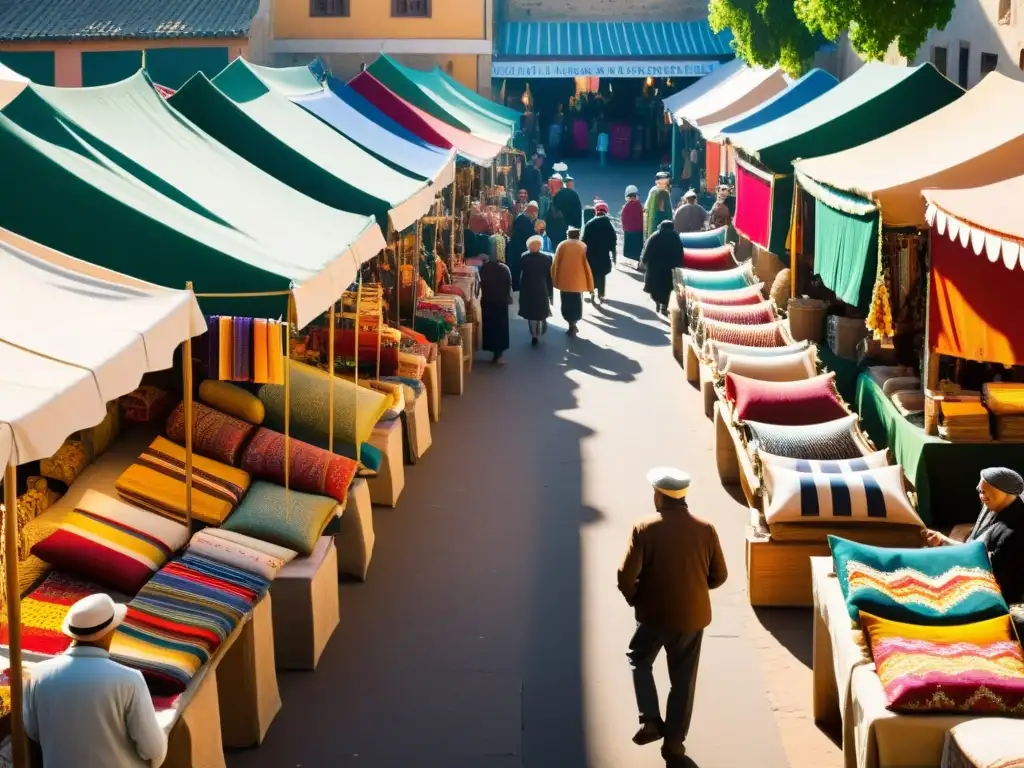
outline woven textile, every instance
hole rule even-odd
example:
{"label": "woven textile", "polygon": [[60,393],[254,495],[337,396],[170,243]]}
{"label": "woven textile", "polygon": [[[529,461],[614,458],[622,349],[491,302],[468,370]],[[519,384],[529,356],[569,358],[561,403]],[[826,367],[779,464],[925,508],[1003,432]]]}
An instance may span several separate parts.
{"label": "woven textile", "polygon": [[717,360],[722,353],[737,354],[745,356],[770,357],[788,355],[808,350],[810,345],[805,341],[777,347],[756,347],[718,341],[708,341],[704,347],[710,359]]}
{"label": "woven textile", "polygon": [[831,461],[796,459],[774,455],[763,451],[757,451],[757,457],[763,466],[794,470],[803,473],[828,474],[839,474],[857,472],[889,466],[888,451],[880,451],[865,455],[859,458]]}
{"label": "woven textile", "polygon": [[788,458],[829,461],[860,458],[864,452],[858,439],[856,415],[850,415],[834,421],[812,425],[792,426],[769,424],[749,420],[744,423],[750,434],[750,441],[753,447],[771,454]]}
{"label": "woven textile", "polygon": [[[355,461],[289,437],[289,486],[295,490],[328,496],[340,503],[344,503],[358,467]],[[284,457],[285,435],[260,427],[242,456],[241,467],[253,477],[284,485]]]}
{"label": "woven textile", "polygon": [[[763,283],[757,283],[752,285],[732,290],[716,290],[685,287],[685,293],[688,301],[692,303],[699,303],[729,306],[739,305],[758,304],[764,300],[763,291]],[[676,282],[681,284],[681,276]]]}
{"label": "woven textile", "polygon": [[253,573],[189,553],[162,568],[128,605],[127,617],[116,633],[111,648],[112,658],[143,673],[152,692],[160,696],[183,692],[193,677],[237,626],[269,587],[269,581]]}
{"label": "woven textile", "polygon": [[737,421],[753,420],[764,423],[783,425],[796,425],[819,424],[841,418],[847,414],[835,390],[835,374],[831,373],[799,381],[761,381],[730,373],[725,376],[726,397],[734,406]]}
{"label": "woven textile", "polygon": [[88,466],[91,461],[91,455],[82,441],[76,440],[66,440],[56,454],[40,461],[40,475],[45,478],[58,481],[69,487],[74,481]]}
{"label": "woven textile", "polygon": [[756,356],[727,352],[718,352],[718,372],[723,375],[729,373],[763,381],[797,381],[812,378],[817,372],[815,362],[815,350],[808,348],[786,355]]}
{"label": "woven textile", "polygon": [[721,227],[713,230],[696,232],[682,233],[679,236],[684,248],[717,248],[725,245],[728,232],[728,227]]}
{"label": "woven textile", "polygon": [[929,627],[892,621],[861,613],[862,626],[869,639],[872,656],[886,695],[888,708],[900,712],[946,712],[1000,714],[1024,716],[1024,655],[1008,615],[970,624],[941,627]]}
{"label": "woven textile", "polygon": [[[186,505],[185,466],[185,448],[159,436],[116,481],[115,488],[124,499],[148,510],[174,518],[184,518]],[[209,525],[220,525],[241,501],[249,487],[250,479],[246,472],[200,456],[193,456],[193,476],[192,509],[194,518]]]}
{"label": "woven textile", "polygon": [[323,496],[304,493],[294,490],[287,491],[282,486],[262,481],[255,481],[244,502],[223,526],[227,530],[264,540],[296,551],[302,556],[307,556],[313,551],[318,539],[334,514],[337,504],[336,500]]}
{"label": "woven textile", "polygon": [[[62,631],[62,624],[71,606],[80,599],[104,591],[100,585],[73,575],[56,571],[48,574],[41,584],[21,600],[21,646],[24,651],[49,656],[58,655],[69,647],[71,640]],[[0,626],[0,643],[5,649],[9,644],[9,634],[5,611]]]}
{"label": "woven textile", "polygon": [[681,280],[687,287],[696,289],[729,291],[741,289],[748,286],[753,282],[752,265],[748,262],[732,269],[717,271],[706,271],[681,268],[679,271]]}
{"label": "woven textile", "polygon": [[[286,563],[285,558],[269,553],[259,546],[259,540],[229,532],[236,538],[232,539],[217,535],[220,529],[208,528],[195,534],[189,543],[188,552],[192,555],[196,555],[229,566],[253,573],[272,582]],[[289,553],[292,559],[297,554],[293,551],[271,545],[276,549]]]}
{"label": "woven textile", "polygon": [[731,246],[727,245],[715,248],[684,248],[683,259],[683,267],[687,269],[710,271],[719,271],[736,268],[737,263]]}
{"label": "woven textile", "polygon": [[941,626],[978,621],[1008,614],[1008,606],[993,575],[987,551],[983,542],[926,549],[894,549],[868,546],[830,535],[829,542],[837,575],[852,619],[856,620],[860,611],[894,621]]}
{"label": "woven textile", "polygon": [[[256,428],[254,424],[218,411],[196,401],[193,405],[193,451],[197,454],[236,467],[242,451]],[[180,403],[167,419],[165,431],[168,438],[181,446],[186,442],[184,410],[184,403]]]}
{"label": "woven textile", "polygon": [[758,304],[730,306],[726,305],[704,304],[694,305],[699,309],[694,313],[699,315],[702,319],[742,325],[771,324],[777,319],[771,303],[766,301]]}
{"label": "woven textile", "polygon": [[701,326],[705,342],[712,341],[751,347],[778,347],[785,346],[787,342],[781,322],[775,322],[764,324],[744,325],[722,322],[708,319],[703,322]]}

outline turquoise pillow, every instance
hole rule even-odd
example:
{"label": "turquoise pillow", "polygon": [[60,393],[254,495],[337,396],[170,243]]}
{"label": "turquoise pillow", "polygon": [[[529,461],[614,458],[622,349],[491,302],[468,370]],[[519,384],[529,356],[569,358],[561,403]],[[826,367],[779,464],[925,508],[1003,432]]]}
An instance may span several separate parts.
{"label": "turquoise pillow", "polygon": [[264,481],[254,481],[243,501],[222,526],[224,530],[235,532],[294,550],[303,556],[309,556],[334,513],[338,502],[333,498],[286,489],[280,485]]}
{"label": "turquoise pillow", "polygon": [[707,290],[734,290],[749,286],[748,278],[749,270],[746,266],[723,271],[705,271],[689,269],[681,269],[684,285],[691,288]]}
{"label": "turquoise pillow", "polygon": [[828,540],[838,578],[851,618],[858,621],[860,611],[885,619],[912,624],[935,625],[957,625],[985,620],[1009,614],[1008,606],[994,577],[986,548],[982,542],[934,548],[911,549],[885,548],[861,544],[830,535]]}
{"label": "turquoise pillow", "polygon": [[693,249],[715,248],[726,245],[727,231],[727,227],[722,227],[715,230],[687,233],[680,233],[680,240],[684,248]]}

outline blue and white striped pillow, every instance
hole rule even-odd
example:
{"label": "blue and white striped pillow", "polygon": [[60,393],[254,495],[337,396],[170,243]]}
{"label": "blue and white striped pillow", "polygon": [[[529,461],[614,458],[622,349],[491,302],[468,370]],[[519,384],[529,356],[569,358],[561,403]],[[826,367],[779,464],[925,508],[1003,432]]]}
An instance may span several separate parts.
{"label": "blue and white striped pillow", "polygon": [[765,466],[765,478],[768,500],[765,516],[768,523],[828,522],[832,524],[883,523],[923,526],[922,522],[912,507],[905,490],[901,466],[895,465],[866,471],[841,474],[807,473],[771,466]]}
{"label": "blue and white striped pillow", "polygon": [[813,460],[792,458],[776,455],[758,450],[757,455],[763,466],[777,468],[787,469],[802,473],[823,474],[842,474],[877,469],[889,466],[888,452],[884,450],[864,455],[857,458],[837,460]]}

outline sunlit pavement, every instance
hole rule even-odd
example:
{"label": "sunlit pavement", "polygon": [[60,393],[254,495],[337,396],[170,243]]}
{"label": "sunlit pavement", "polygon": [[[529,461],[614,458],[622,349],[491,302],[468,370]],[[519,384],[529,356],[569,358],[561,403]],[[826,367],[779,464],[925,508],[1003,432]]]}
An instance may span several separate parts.
{"label": "sunlit pavement", "polygon": [[[643,476],[653,464],[675,464],[694,474],[691,507],[716,524],[726,552],[731,578],[714,596],[714,622],[706,632],[687,764],[703,768],[780,767],[832,768],[841,764],[840,750],[811,723],[810,611],[753,613],[746,598],[743,541],[747,510],[717,480],[712,431],[698,392],[688,385],[670,353],[666,324],[642,292],[641,275],[618,268],[609,279],[608,302],[601,308],[587,304],[579,338],[569,340],[556,305],[548,334],[538,348],[531,348],[526,323],[515,317],[507,366],[495,368],[479,355],[464,396],[445,398],[432,449],[416,467],[406,467],[407,486],[397,509],[375,509],[376,548],[367,584],[341,584],[342,621],[315,673],[280,674],[283,706],[262,748],[229,754],[230,768],[361,766],[368,768],[650,768],[664,765],[655,746],[633,746],[636,712],[625,651],[635,623],[615,587],[615,572],[633,521],[651,509],[651,492]],[[600,195],[618,212],[626,184],[637,184],[643,197],[653,182],[654,166],[628,168],[569,162],[583,201]],[[660,658],[657,667],[662,699],[667,693],[667,676]],[[231,707],[230,692],[222,692],[222,707]]]}

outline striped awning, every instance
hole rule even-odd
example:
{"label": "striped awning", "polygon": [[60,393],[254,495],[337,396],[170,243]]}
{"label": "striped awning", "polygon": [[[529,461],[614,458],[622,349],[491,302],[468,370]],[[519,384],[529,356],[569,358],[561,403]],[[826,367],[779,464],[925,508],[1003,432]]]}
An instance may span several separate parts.
{"label": "striped awning", "polygon": [[727,30],[719,34],[712,33],[707,20],[683,22],[510,22],[503,25],[497,41],[497,56],[512,58],[543,58],[550,57],[581,58],[648,59],[661,57],[732,56],[733,52],[730,45],[733,35]]}

